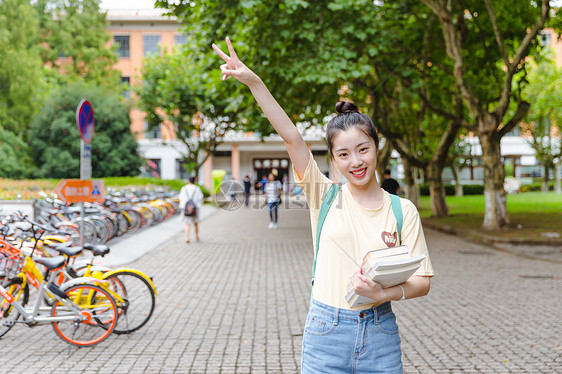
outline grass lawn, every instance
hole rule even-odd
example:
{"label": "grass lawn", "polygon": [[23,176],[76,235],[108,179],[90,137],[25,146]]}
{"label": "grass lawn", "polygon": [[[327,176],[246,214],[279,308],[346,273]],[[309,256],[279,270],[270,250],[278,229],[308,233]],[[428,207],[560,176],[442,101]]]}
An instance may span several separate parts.
{"label": "grass lawn", "polygon": [[[556,232],[562,236],[562,194],[537,192],[528,192],[507,196],[507,208],[511,222],[510,227],[499,231],[485,233],[508,238],[540,238],[543,232]],[[483,195],[473,195],[460,197],[447,196],[446,200],[450,213],[450,217],[438,218],[432,217],[430,198],[424,195],[420,200],[420,214],[423,220],[434,225],[447,226],[463,230],[480,230],[483,221],[485,204]]]}
{"label": "grass lawn", "polygon": [[[6,179],[0,178],[0,200],[15,200],[19,194],[23,200],[30,200],[39,197],[38,192],[43,190],[47,193],[53,193],[60,179],[40,179],[18,180]],[[125,177],[110,177],[106,178],[102,178],[105,182],[106,188],[110,187],[121,188],[154,188],[158,186],[168,187],[173,190],[179,191],[185,182],[178,180],[164,180],[157,178]]]}

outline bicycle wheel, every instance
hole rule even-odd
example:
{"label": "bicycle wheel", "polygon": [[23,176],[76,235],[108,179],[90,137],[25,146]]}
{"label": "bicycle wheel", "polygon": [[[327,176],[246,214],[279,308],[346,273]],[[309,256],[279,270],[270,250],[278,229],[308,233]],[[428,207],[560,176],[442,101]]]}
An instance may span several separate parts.
{"label": "bicycle wheel", "polygon": [[127,334],[137,330],[144,326],[152,316],[155,306],[155,294],[151,284],[143,277],[133,272],[127,271],[122,271],[112,274],[104,279],[108,282],[110,290],[118,294],[123,301],[116,297],[115,298],[118,306],[119,316],[114,332],[117,334]]}
{"label": "bicycle wheel", "polygon": [[[21,315],[19,311],[12,306],[4,297],[0,295],[0,337],[4,336],[14,325]],[[7,282],[7,283],[4,287],[9,295],[10,295],[23,306],[27,304],[29,297],[29,291],[28,286],[22,287],[23,282],[21,278],[15,278]]]}
{"label": "bicycle wheel", "polygon": [[121,236],[129,230],[130,224],[129,220],[127,217],[127,213],[124,211],[122,211],[117,214],[118,229],[117,232],[117,236]]}
{"label": "bicycle wheel", "polygon": [[143,217],[144,221],[144,226],[146,227],[150,227],[155,221],[154,213],[147,207],[142,207],[141,209],[141,213]]}
{"label": "bicycle wheel", "polygon": [[114,300],[108,291],[97,286],[86,284],[71,286],[65,292],[71,302],[81,309],[79,313],[62,302],[57,299],[52,308],[52,317],[62,317],[75,316],[74,319],[62,321],[52,322],[52,326],[56,334],[67,343],[79,346],[90,346],[99,343],[108,337],[114,329],[118,318],[117,307]]}
{"label": "bicycle wheel", "polygon": [[58,225],[57,226],[58,230],[64,233],[69,236],[73,246],[81,246],[82,244],[82,239],[79,228],[78,227],[71,224],[68,224],[62,223]]}
{"label": "bicycle wheel", "polygon": [[129,215],[130,221],[130,228],[129,228],[131,231],[135,231],[141,228],[142,222],[142,215],[137,211],[133,209],[127,209],[126,213]]}
{"label": "bicycle wheel", "polygon": [[110,229],[107,223],[100,217],[88,217],[93,224],[95,228],[95,234],[92,240],[91,244],[104,244],[109,239],[110,233]]}
{"label": "bicycle wheel", "polygon": [[84,220],[82,220],[79,216],[72,221],[78,226],[80,232],[82,233],[82,244],[87,243],[92,243],[95,237],[96,238],[97,238],[95,225],[88,220],[88,217]]}

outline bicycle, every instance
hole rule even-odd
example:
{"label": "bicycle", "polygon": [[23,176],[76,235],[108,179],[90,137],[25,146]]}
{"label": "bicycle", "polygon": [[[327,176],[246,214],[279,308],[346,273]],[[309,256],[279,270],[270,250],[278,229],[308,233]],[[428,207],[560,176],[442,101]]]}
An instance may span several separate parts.
{"label": "bicycle", "polygon": [[[108,291],[103,288],[105,281],[93,278],[79,278],[73,279],[58,286],[52,282],[55,270],[59,269],[64,265],[66,260],[63,256],[49,257],[43,257],[33,260],[30,253],[16,259],[13,255],[10,258],[21,270],[17,277],[8,280],[6,285],[0,285],[0,337],[6,334],[17,323],[26,324],[31,327],[36,325],[50,323],[58,337],[67,343],[78,346],[90,346],[99,343],[107,338],[115,328],[118,318],[118,309],[115,301]],[[26,308],[29,296],[27,282],[37,287],[38,291],[34,305],[30,308]],[[51,308],[42,306],[43,298],[46,294],[55,300]],[[40,272],[35,263],[40,264],[45,267],[45,275]]]}
{"label": "bicycle", "polygon": [[[155,308],[155,298],[157,291],[151,278],[139,270],[128,268],[112,269],[100,264],[93,264],[96,256],[102,257],[109,253],[110,249],[105,245],[94,245],[86,243],[82,249],[90,250],[93,254],[92,259],[76,262],[73,259],[80,254],[82,248],[70,247],[58,244],[49,247],[67,258],[67,266],[59,274],[57,282],[61,283],[68,279],[83,277],[99,279],[108,282],[101,287],[107,290],[116,301],[119,317],[113,333],[120,334],[129,334],[143,327],[151,317]],[[51,302],[47,298],[47,303]]]}
{"label": "bicycle", "polygon": [[[118,269],[114,270],[101,265],[93,264],[95,256],[105,256],[109,251],[109,247],[102,245],[95,246],[87,243],[84,248],[92,251],[95,255],[89,260],[76,262],[76,258],[82,253],[83,247],[71,247],[72,241],[61,242],[56,240],[43,240],[47,227],[31,220],[22,214],[17,217],[26,223],[30,239],[28,247],[29,252],[39,256],[50,257],[62,254],[66,261],[59,271],[53,276],[54,283],[59,285],[70,279],[81,277],[90,277],[106,281],[101,287],[107,290],[115,300],[118,308],[118,313],[120,317],[114,330],[118,334],[127,334],[137,330],[144,326],[152,316],[155,306],[155,296],[157,292],[151,278],[138,270],[127,268]],[[53,305],[54,299],[48,293],[43,295],[46,305]],[[18,252],[17,248],[11,248],[12,252]],[[39,289],[37,284],[31,284]]]}

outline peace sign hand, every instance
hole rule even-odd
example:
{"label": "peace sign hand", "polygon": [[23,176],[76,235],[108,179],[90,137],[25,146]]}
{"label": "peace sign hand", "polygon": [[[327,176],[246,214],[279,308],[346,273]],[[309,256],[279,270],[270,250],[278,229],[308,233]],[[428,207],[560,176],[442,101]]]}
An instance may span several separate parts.
{"label": "peace sign hand", "polygon": [[249,86],[253,83],[259,82],[259,77],[241,62],[234,49],[229,38],[227,36],[226,41],[230,56],[223,52],[217,45],[213,43],[212,46],[215,51],[226,63],[220,66],[223,77],[224,81],[228,76],[232,76],[242,83],[243,83]]}

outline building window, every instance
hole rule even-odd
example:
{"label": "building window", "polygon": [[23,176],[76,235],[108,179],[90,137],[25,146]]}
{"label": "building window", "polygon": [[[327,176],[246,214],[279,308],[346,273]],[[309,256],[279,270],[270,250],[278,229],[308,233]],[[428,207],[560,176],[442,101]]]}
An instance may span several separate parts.
{"label": "building window", "polygon": [[114,36],[114,43],[119,45],[116,51],[118,57],[123,58],[129,58],[130,56],[129,40],[129,36]]}
{"label": "building window", "polygon": [[176,159],[176,174],[177,178],[185,180],[189,178],[192,174],[187,172],[185,166],[187,165],[185,161],[182,159]]}
{"label": "building window", "polygon": [[125,89],[124,93],[123,91],[123,96],[127,98],[130,98],[131,93],[130,86],[130,77],[122,76],[121,79],[121,84],[124,85]]}
{"label": "building window", "polygon": [[231,157],[232,155],[231,151],[215,151],[213,154],[214,157]]}
{"label": "building window", "polygon": [[175,34],[174,37],[174,46],[183,46],[187,44],[187,36],[183,34]]}
{"label": "building window", "polygon": [[506,136],[520,136],[521,130],[519,125],[516,125],[514,128],[507,133],[506,132]]}
{"label": "building window", "polygon": [[550,32],[546,31],[545,31],[539,35],[539,41],[542,46],[548,50],[549,48],[550,50],[551,40],[551,36]]}
{"label": "building window", "polygon": [[145,121],[145,139],[160,139],[161,137],[161,124],[155,127],[151,128],[149,128],[149,126],[148,121]]}
{"label": "building window", "polygon": [[254,170],[254,174],[257,178],[257,180],[261,180],[263,176],[267,177],[270,172],[273,172],[277,179],[283,180],[284,176],[289,174],[289,160],[285,158],[272,158],[268,159],[254,159],[253,162]]}
{"label": "building window", "polygon": [[155,55],[160,55],[160,50],[159,46],[160,42],[160,35],[144,35],[143,38],[144,52],[144,56],[146,56],[150,54]]}
{"label": "building window", "polygon": [[146,159],[146,163],[144,167],[144,172],[141,174],[148,176],[159,178],[161,177],[161,159]]}

